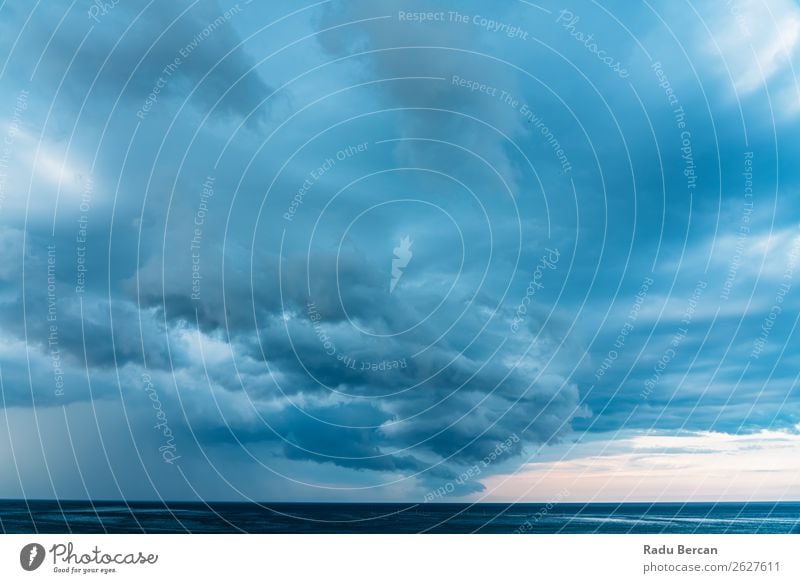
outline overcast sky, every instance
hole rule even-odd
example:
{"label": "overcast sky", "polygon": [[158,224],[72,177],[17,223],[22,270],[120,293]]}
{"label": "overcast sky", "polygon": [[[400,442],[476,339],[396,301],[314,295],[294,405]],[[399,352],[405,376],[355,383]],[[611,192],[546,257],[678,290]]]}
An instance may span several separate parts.
{"label": "overcast sky", "polygon": [[800,7],[794,1],[549,3],[430,0],[118,2],[32,3],[14,0],[0,5],[0,485],[0,498],[283,500],[771,500],[800,498],[800,344],[797,337],[800,277],[800,84]]}

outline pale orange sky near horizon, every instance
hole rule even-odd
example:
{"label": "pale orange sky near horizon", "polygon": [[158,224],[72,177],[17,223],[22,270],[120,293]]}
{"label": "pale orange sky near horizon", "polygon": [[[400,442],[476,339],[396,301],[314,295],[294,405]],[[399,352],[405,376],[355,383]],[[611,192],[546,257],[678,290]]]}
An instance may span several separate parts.
{"label": "pale orange sky near horizon", "polygon": [[516,473],[494,475],[481,480],[487,489],[475,499],[486,502],[529,501],[556,502],[608,502],[775,501],[800,500],[800,434],[780,431],[764,431],[756,434],[736,435],[710,432],[681,435],[642,435],[621,439],[573,445],[567,458],[561,460],[526,463]]}

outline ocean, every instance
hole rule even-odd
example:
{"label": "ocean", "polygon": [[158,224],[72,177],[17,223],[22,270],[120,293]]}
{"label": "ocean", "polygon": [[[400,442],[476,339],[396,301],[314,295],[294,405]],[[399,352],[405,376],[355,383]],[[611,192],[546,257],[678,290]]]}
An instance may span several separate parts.
{"label": "ocean", "polygon": [[7,533],[384,533],[516,533],[525,534],[548,533],[749,533],[800,533],[800,502],[720,503],[609,503],[505,504],[493,503],[409,504],[291,503],[186,503],[43,501],[0,500],[0,532]]}

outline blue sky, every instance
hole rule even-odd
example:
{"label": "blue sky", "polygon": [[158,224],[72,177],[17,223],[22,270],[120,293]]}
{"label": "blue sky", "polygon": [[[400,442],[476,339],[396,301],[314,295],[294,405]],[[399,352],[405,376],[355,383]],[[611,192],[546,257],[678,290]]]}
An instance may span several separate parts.
{"label": "blue sky", "polygon": [[570,3],[416,1],[204,2],[143,2],[0,5],[0,303],[0,464],[0,497],[257,500],[575,500],[796,499],[800,496],[797,321],[800,238],[798,202],[800,8],[793,2]]}

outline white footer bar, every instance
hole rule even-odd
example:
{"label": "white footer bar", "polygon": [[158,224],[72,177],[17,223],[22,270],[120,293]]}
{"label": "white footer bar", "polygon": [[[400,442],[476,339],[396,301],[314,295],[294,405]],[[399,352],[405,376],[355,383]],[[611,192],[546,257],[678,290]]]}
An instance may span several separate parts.
{"label": "white footer bar", "polygon": [[158,581],[191,581],[186,576],[225,583],[245,581],[404,582],[433,582],[582,581],[662,581],[767,582],[800,581],[800,537],[789,535],[1,535],[0,540],[0,582],[61,580],[125,582]]}

